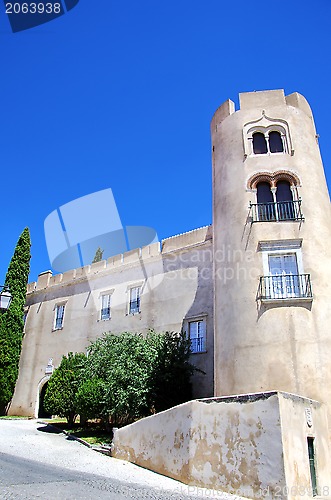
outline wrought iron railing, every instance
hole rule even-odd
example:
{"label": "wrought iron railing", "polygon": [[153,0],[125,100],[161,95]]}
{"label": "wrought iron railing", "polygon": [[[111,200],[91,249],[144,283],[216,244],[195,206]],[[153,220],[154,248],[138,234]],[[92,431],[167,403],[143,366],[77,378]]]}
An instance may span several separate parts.
{"label": "wrought iron railing", "polygon": [[293,221],[300,220],[304,219],[301,209],[301,200],[289,201],[249,204],[252,211],[252,221],[255,222],[286,221],[293,220]]}
{"label": "wrought iron railing", "polygon": [[190,339],[191,345],[191,351],[192,353],[203,352],[206,350],[205,347],[205,339],[202,337],[196,337],[198,338],[194,338]]}
{"label": "wrought iron railing", "polygon": [[302,274],[298,275],[288,274],[279,274],[281,275],[264,276],[260,277],[259,296],[260,300],[268,300],[304,298],[312,298],[312,288],[309,274]]}

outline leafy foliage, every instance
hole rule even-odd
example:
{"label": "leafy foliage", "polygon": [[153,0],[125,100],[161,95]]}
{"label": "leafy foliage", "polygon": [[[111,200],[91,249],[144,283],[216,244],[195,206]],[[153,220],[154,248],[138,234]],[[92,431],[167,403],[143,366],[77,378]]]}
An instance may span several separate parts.
{"label": "leafy foliage", "polygon": [[78,413],[76,406],[76,397],[86,362],[86,356],[82,353],[69,353],[68,357],[63,356],[60,364],[53,374],[48,383],[44,401],[44,407],[47,412],[66,418],[69,424],[72,425],[77,417]]}
{"label": "leafy foliage", "polygon": [[124,333],[118,336],[107,334],[93,343],[90,348],[85,376],[90,379],[97,378],[104,382],[104,403],[102,412],[103,416],[109,418],[114,422],[123,424],[150,413],[149,408],[150,379],[153,361],[156,357],[156,352],[151,348],[142,335]]}
{"label": "leafy foliage", "polygon": [[76,396],[76,404],[77,412],[86,419],[101,418],[103,419],[108,416],[105,413],[105,404],[106,386],[105,381],[99,378],[93,378],[84,380],[79,387]]}
{"label": "leafy foliage", "polygon": [[0,314],[0,414],[4,413],[8,404],[12,398],[18,374],[18,370],[23,334],[24,325],[23,321],[24,307],[26,299],[26,290],[30,267],[30,246],[31,248],[29,228],[25,228],[19,238],[6,275],[5,285],[9,287],[12,296],[12,300],[8,310]]}
{"label": "leafy foliage", "polygon": [[152,398],[153,404],[157,412],[162,411],[176,405],[191,399],[192,395],[191,377],[196,369],[189,361],[190,353],[190,340],[184,332],[179,333],[167,332],[161,335],[151,331],[147,339],[157,350],[157,357],[153,366],[151,377],[151,385],[153,389]]}
{"label": "leafy foliage", "polygon": [[[89,380],[98,380],[100,390],[102,380],[102,404],[100,408],[100,401],[95,400],[94,415],[102,415],[118,425],[127,423],[191,399],[191,387],[190,378],[196,368],[189,362],[190,348],[190,342],[184,333],[179,334],[171,332],[160,334],[151,331],[146,337],[140,334],[124,333],[117,336],[109,333],[94,342],[90,347],[85,376]],[[94,413],[90,410],[89,415]]]}
{"label": "leafy foliage", "polygon": [[142,334],[125,333],[118,335],[108,333],[91,344],[87,358],[81,354],[69,354],[68,358],[63,357],[61,364],[49,381],[44,404],[45,409],[51,413],[64,416],[73,423],[78,413],[84,419],[100,418],[107,423],[110,422],[114,425],[123,425],[188,400],[191,398],[191,389],[190,378],[196,368],[189,362],[190,342],[184,333],[179,334],[171,332],[160,334],[151,331],[145,338]]}

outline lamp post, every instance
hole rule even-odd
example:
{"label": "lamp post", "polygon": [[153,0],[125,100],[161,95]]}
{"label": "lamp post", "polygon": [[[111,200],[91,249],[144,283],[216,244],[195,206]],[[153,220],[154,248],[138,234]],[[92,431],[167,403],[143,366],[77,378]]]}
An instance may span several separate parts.
{"label": "lamp post", "polygon": [[1,286],[0,284],[0,310],[3,311],[7,310],[9,308],[12,298],[12,296],[9,290],[9,287],[7,286]]}

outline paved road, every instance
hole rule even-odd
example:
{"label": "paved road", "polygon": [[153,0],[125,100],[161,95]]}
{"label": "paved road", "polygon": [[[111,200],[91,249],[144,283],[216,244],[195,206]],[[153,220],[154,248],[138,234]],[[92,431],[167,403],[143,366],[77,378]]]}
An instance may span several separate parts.
{"label": "paved road", "polygon": [[0,500],[23,499],[59,499],[63,500],[118,499],[174,499],[221,498],[225,500],[233,500],[239,497],[202,489],[198,490],[168,478],[126,462],[102,455],[57,432],[50,432],[50,428],[35,421],[18,421],[0,420]]}

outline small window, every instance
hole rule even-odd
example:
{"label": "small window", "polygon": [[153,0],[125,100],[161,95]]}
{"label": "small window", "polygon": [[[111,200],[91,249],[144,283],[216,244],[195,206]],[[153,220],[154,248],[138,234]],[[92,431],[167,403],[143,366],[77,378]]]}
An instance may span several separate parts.
{"label": "small window", "polygon": [[130,296],[129,309],[129,313],[132,314],[139,313],[140,311],[140,296],[141,288],[139,287],[134,287],[130,289]]}
{"label": "small window", "polygon": [[62,329],[63,325],[64,315],[65,308],[65,304],[60,304],[62,305],[57,305],[55,309],[55,315],[54,326],[54,330]]}
{"label": "small window", "polygon": [[284,151],[283,143],[281,135],[278,131],[271,131],[269,134],[269,148],[271,153],[280,153]]}
{"label": "small window", "polygon": [[312,490],[313,497],[318,495],[317,488],[317,479],[316,468],[315,453],[315,449],[314,442],[315,438],[311,437],[308,437],[307,440],[308,448],[308,452],[310,471]]}
{"label": "small window", "polygon": [[276,130],[272,130],[271,131],[269,127],[258,130],[260,131],[251,132],[248,137],[252,142],[252,151],[254,155],[268,154],[281,153],[285,153],[285,148],[286,140],[285,135],[282,135],[280,131]]}
{"label": "small window", "polygon": [[257,132],[253,134],[253,150],[254,154],[265,154],[268,152],[266,139],[265,138],[264,134],[259,132]]}
{"label": "small window", "polygon": [[206,335],[205,320],[198,320],[189,322],[189,336],[191,343],[191,352],[193,353],[206,352]]}
{"label": "small window", "polygon": [[109,320],[111,317],[111,295],[109,294],[105,294],[101,296],[101,320]]}

